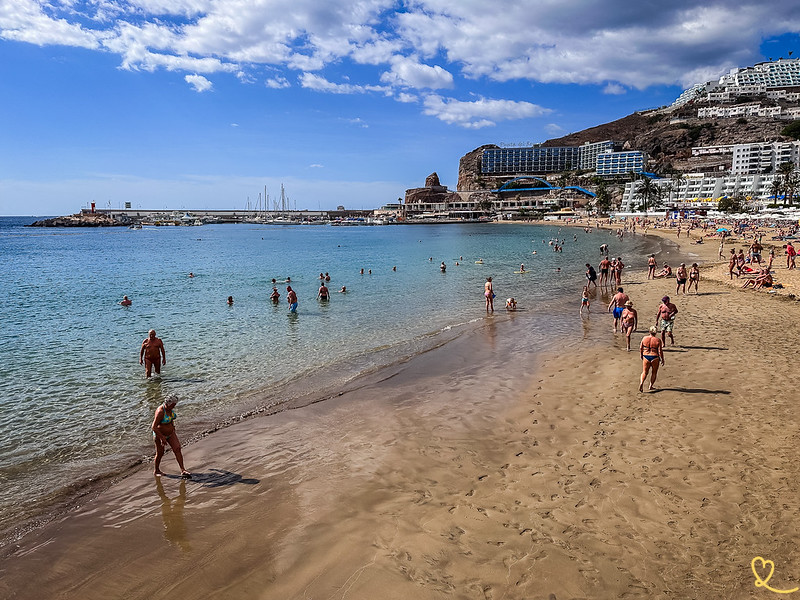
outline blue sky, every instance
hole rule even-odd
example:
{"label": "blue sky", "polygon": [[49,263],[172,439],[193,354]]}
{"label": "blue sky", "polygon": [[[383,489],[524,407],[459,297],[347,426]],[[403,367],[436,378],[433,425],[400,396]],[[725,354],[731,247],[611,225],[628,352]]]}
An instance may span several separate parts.
{"label": "blue sky", "polygon": [[127,201],[140,208],[244,208],[265,190],[275,199],[283,182],[291,203],[301,209],[373,208],[396,200],[435,170],[444,184],[455,190],[460,156],[485,143],[536,143],[622,117],[634,111],[669,104],[688,85],[716,78],[734,68],[799,51],[800,7],[796,2],[691,2],[547,0],[494,1],[452,0],[323,2],[319,0],[0,0],[0,215],[70,215],[94,201],[100,207],[120,207]]}

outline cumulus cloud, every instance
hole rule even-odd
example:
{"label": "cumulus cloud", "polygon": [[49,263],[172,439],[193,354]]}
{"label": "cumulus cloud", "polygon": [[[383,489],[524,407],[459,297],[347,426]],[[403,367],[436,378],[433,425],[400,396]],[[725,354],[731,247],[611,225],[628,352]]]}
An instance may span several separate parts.
{"label": "cumulus cloud", "polygon": [[[528,82],[599,85],[611,94],[658,85],[689,85],[718,77],[732,68],[760,61],[759,47],[764,38],[800,31],[800,4],[789,0],[724,2],[720,0],[631,3],[627,0],[588,3],[580,0],[549,0],[531,1],[501,3],[500,10],[487,10],[486,2],[441,0],[360,0],[352,4],[308,0],[70,0],[6,0],[0,3],[0,38],[39,45],[65,45],[118,54],[121,68],[146,71],[166,70],[191,74],[235,73],[244,82],[264,79],[264,71],[279,72],[266,80],[268,87],[285,87],[298,74],[303,87],[320,92],[340,94],[380,92],[408,102],[408,90],[457,89],[456,96],[468,97],[472,82]],[[348,74],[352,77],[347,83],[332,83]],[[483,120],[466,120],[474,126]]]}
{"label": "cumulus cloud", "polygon": [[603,93],[609,95],[621,95],[626,93],[626,89],[622,86],[618,84],[613,83],[609,83],[603,88]]}
{"label": "cumulus cloud", "polygon": [[193,87],[196,92],[200,93],[212,90],[213,86],[212,82],[206,78],[200,75],[195,74],[185,76],[185,81]]}
{"label": "cumulus cloud", "polygon": [[317,91],[338,94],[361,94],[374,91],[376,92],[385,91],[384,87],[371,85],[359,85],[347,83],[336,83],[329,81],[323,77],[312,73],[303,73],[299,79],[300,85],[305,88]]}
{"label": "cumulus cloud", "polygon": [[291,85],[286,78],[282,76],[277,77],[269,78],[265,81],[265,84],[268,88],[277,89],[289,88]]}
{"label": "cumulus cloud", "polygon": [[438,65],[432,66],[419,63],[415,60],[399,57],[392,60],[392,66],[390,71],[383,73],[380,78],[382,82],[397,86],[416,88],[428,88],[433,90],[453,87],[453,75]]}
{"label": "cumulus cloud", "polygon": [[484,127],[495,125],[497,121],[510,120],[535,117],[550,113],[551,110],[526,102],[487,99],[483,98],[467,102],[432,94],[424,99],[424,113],[437,118],[447,123],[454,124],[467,128],[478,129]]}

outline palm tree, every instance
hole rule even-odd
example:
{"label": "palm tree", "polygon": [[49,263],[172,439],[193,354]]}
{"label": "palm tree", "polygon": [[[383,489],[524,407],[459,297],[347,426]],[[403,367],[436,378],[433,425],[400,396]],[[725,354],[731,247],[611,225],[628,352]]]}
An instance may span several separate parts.
{"label": "palm tree", "polygon": [[[681,190],[682,185],[686,180],[685,174],[681,171],[676,171],[673,175],[672,180],[673,188],[675,192],[679,195]],[[670,200],[673,198],[670,196]]]}
{"label": "palm tree", "polygon": [[788,204],[790,207],[793,206],[793,202],[795,191],[800,185],[800,175],[796,172],[792,172],[786,177],[785,182],[785,186],[786,191],[785,198],[788,197]]}
{"label": "palm tree", "polygon": [[774,198],[774,203],[777,204],[778,197],[781,193],[783,188],[782,183],[779,177],[775,177],[771,183],[769,187],[769,195]]}
{"label": "palm tree", "polygon": [[779,172],[782,177],[782,182],[784,190],[784,205],[786,205],[788,199],[791,206],[794,190],[797,184],[796,181],[795,167],[793,162],[787,161],[779,164]]}
{"label": "palm tree", "polygon": [[643,177],[639,182],[634,193],[634,198],[642,201],[642,210],[646,213],[648,208],[648,204],[658,192],[656,190],[657,187],[649,177]]}

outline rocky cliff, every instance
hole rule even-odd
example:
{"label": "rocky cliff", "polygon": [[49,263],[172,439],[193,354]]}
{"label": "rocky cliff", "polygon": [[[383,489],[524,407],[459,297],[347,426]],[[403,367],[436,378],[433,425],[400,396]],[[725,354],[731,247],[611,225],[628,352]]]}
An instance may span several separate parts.
{"label": "rocky cliff", "polygon": [[[691,147],[782,140],[790,140],[780,134],[790,121],[761,117],[700,119],[692,116],[697,114],[697,105],[679,113],[670,113],[666,111],[652,111],[632,114],[618,120],[544,142],[544,146],[578,146],[588,142],[597,142],[607,140],[622,142],[626,149],[641,150],[647,153],[651,161],[647,169],[663,174],[673,171],[689,172],[716,171],[721,167],[730,169],[730,155],[723,157],[716,155],[691,157]],[[489,189],[496,187],[509,177],[489,177],[480,173],[480,160],[483,150],[498,147],[489,143],[462,156],[459,165],[458,191]]]}

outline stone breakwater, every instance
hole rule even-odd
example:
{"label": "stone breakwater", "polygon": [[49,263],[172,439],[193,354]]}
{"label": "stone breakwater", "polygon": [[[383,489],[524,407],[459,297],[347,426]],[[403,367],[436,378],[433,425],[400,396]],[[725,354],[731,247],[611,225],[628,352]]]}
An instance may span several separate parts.
{"label": "stone breakwater", "polygon": [[36,221],[27,227],[108,227],[125,226],[126,224],[110,216],[103,214],[75,214]]}

